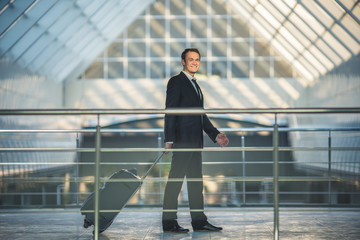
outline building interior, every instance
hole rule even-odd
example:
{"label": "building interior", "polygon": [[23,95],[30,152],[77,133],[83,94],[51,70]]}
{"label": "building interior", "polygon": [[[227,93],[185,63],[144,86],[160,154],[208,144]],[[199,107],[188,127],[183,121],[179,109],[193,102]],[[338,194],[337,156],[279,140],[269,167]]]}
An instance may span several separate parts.
{"label": "building interior", "polygon": [[[83,230],[79,207],[95,188],[96,127],[101,126],[101,148],[107,149],[100,156],[100,179],[103,184],[109,176],[118,170],[136,168],[139,176],[144,175],[154,159],[161,153],[164,147],[164,114],[152,110],[165,110],[166,85],[170,78],[182,71],[181,54],[185,48],[198,48],[201,54],[201,65],[196,77],[204,95],[206,112],[213,124],[227,135],[230,141],[228,149],[221,149],[205,136],[203,164],[205,204],[221,224],[227,224],[224,215],[234,223],[223,235],[190,235],[195,239],[271,239],[278,234],[273,226],[272,213],[274,206],[274,169],[278,167],[279,181],[280,233],[286,239],[355,239],[360,236],[358,228],[360,205],[360,3],[356,0],[276,0],[110,0],[0,0],[0,233],[0,239],[28,239],[34,237],[48,239],[91,239],[91,230]],[[117,239],[126,229],[126,239],[188,239],[189,236],[175,237],[161,234],[160,223],[163,192],[170,166],[171,153],[161,159],[115,222],[120,228],[110,228],[109,233],[101,234],[100,239]],[[25,218],[40,218],[35,226],[40,228],[49,219],[74,221],[71,226],[59,225],[74,231],[62,234],[58,227],[48,233],[26,228],[19,232],[16,226]],[[292,210],[300,218],[319,226],[308,231],[290,228]],[[257,235],[256,228],[237,227],[245,218],[251,223],[260,222],[270,229]],[[132,215],[144,219],[146,232],[137,231],[126,222]],[[274,167],[274,125],[278,126],[279,165]],[[187,190],[185,184],[178,204],[186,212],[188,204]],[[324,218],[324,223],[307,219],[313,211],[317,220]],[[147,225],[152,213],[158,216],[154,223]],[[305,226],[294,220],[293,225]],[[145,148],[158,151],[140,151]],[[134,151],[121,151],[130,148]]]}

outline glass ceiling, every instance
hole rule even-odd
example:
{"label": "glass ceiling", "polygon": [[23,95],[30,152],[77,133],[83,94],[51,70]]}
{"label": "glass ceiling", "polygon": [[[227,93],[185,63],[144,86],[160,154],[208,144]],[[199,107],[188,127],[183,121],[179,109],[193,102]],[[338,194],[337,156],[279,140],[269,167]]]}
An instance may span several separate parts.
{"label": "glass ceiling", "polygon": [[125,80],[145,79],[154,81],[167,79],[183,70],[180,61],[180,55],[184,48],[191,47],[197,47],[201,53],[201,66],[197,75],[199,80],[207,79],[232,80],[261,78],[266,79],[299,77],[291,66],[258,34],[255,34],[233,9],[227,4],[220,0],[197,0],[187,1],[180,4],[177,0],[158,0],[152,4],[140,15],[129,26],[91,65],[79,79],[121,79]]}
{"label": "glass ceiling", "polygon": [[[0,56],[18,64],[35,73],[61,81],[67,79],[76,79],[143,11],[154,0],[115,0],[111,1],[101,0],[94,1],[82,0],[73,1],[41,0],[9,0],[0,2]],[[312,80],[324,74],[360,53],[360,5],[358,0],[315,0],[311,1],[291,0],[226,0],[222,1],[231,5],[233,10],[239,13],[243,20],[274,49],[307,80]],[[181,12],[181,0],[177,9]],[[185,0],[187,6],[190,0]]]}
{"label": "glass ceiling", "polygon": [[80,0],[1,0],[0,5],[0,58],[6,58],[19,64],[34,73],[62,81],[67,78],[75,77],[95,59],[133,20],[141,12],[154,0],[98,0],[94,1]]}
{"label": "glass ceiling", "polygon": [[316,0],[312,1],[290,0],[275,1],[259,0],[229,0],[228,2],[232,5],[234,10],[239,12],[246,22],[267,40],[268,44],[272,45],[289,63],[295,67],[298,72],[308,80],[312,80],[326,73],[342,63],[359,54],[360,48],[360,3],[356,0]]}

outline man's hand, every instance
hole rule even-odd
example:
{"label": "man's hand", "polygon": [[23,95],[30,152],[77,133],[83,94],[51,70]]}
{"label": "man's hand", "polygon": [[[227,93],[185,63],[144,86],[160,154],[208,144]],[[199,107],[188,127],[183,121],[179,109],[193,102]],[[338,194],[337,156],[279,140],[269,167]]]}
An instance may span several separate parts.
{"label": "man's hand", "polygon": [[216,140],[221,147],[224,147],[228,145],[229,141],[225,134],[223,133],[219,133],[216,138]]}
{"label": "man's hand", "polygon": [[[173,144],[173,143],[166,142],[165,144],[165,148],[167,149],[171,149]],[[165,151],[165,154],[168,154],[169,152],[170,151]]]}

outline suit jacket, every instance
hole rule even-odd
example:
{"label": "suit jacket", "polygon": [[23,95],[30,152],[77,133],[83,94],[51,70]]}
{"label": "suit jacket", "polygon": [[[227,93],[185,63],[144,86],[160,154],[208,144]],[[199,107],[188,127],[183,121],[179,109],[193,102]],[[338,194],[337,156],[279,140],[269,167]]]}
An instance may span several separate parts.
{"label": "suit jacket", "polygon": [[[165,137],[164,142],[174,142],[173,147],[176,148],[199,148],[203,147],[203,131],[205,131],[212,141],[216,143],[216,137],[219,132],[212,124],[206,114],[196,115],[173,115],[167,114],[165,117],[165,124],[164,129]],[[182,71],[180,74],[173,77],[168,81],[166,96],[166,109],[181,108],[203,108],[204,97],[200,98],[197,93],[192,84],[184,73]]]}

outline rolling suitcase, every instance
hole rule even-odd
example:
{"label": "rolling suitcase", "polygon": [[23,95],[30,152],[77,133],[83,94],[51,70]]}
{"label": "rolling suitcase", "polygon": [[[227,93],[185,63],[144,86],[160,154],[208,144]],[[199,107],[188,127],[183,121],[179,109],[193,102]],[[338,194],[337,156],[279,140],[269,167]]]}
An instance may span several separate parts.
{"label": "rolling suitcase", "polygon": [[[106,210],[103,212],[99,212],[99,232],[103,232],[111,225],[115,218],[130,199],[137,191],[141,186],[143,181],[152,169],[161,158],[164,154],[164,153],[157,157],[156,159],[143,177],[141,179],[136,173],[136,169],[129,170],[123,169],[115,173],[108,178],[110,179],[119,181],[109,181],[105,183],[101,189],[99,189],[99,210]],[[89,212],[86,210],[90,210],[94,211],[95,207],[95,192],[94,192],[84,201],[80,210],[82,215],[85,215],[84,220],[84,227],[87,228],[92,225],[95,225],[95,212]]]}

